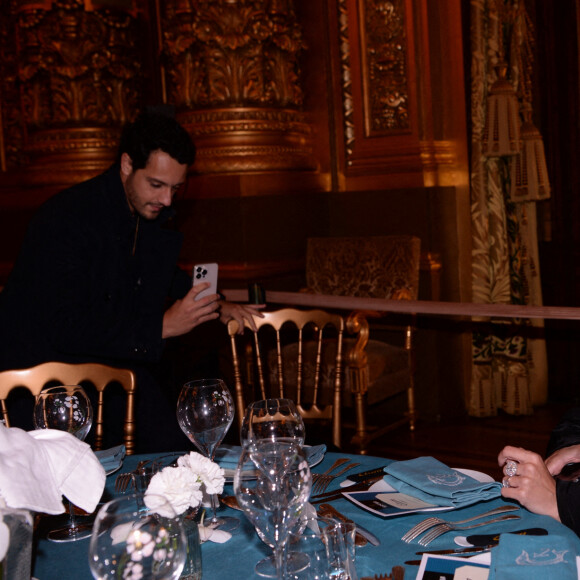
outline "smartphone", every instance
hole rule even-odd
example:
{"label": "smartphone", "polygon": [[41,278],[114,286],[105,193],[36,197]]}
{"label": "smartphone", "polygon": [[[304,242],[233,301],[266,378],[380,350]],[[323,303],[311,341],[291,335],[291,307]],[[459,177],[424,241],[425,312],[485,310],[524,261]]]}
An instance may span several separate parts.
{"label": "smartphone", "polygon": [[218,265],[217,263],[210,263],[206,264],[198,264],[193,267],[193,287],[204,282],[210,282],[210,287],[200,293],[196,296],[196,300],[208,295],[215,294],[217,293]]}

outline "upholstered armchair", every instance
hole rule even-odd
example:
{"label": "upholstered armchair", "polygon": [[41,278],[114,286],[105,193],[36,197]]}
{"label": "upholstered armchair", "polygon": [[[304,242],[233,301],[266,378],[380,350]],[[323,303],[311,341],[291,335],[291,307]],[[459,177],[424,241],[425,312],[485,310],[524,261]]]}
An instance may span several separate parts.
{"label": "upholstered armchair", "polygon": [[[402,345],[395,345],[371,338],[372,327],[368,319],[380,317],[377,312],[355,311],[348,316],[346,324],[347,334],[353,334],[355,338],[344,338],[345,377],[343,399],[343,407],[353,407],[356,426],[352,443],[358,445],[363,453],[368,442],[388,431],[407,423],[413,430],[416,416],[414,396],[414,317],[410,316],[397,330],[402,333]],[[396,236],[319,238],[310,238],[307,245],[306,268],[307,291],[321,294],[376,298],[391,300],[416,300],[418,293],[420,258],[420,240],[412,235]],[[367,425],[367,407],[377,404],[405,391],[407,392],[407,412],[387,425],[371,427]]]}

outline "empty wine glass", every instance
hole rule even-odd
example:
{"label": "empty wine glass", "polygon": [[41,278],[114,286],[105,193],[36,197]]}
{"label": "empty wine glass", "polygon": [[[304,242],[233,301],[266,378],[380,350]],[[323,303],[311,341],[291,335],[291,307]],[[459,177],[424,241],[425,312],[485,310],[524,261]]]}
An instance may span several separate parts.
{"label": "empty wine glass", "polygon": [[122,578],[146,578],[154,580],[174,580],[179,578],[184,566],[186,554],[186,540],[182,520],[177,516],[169,503],[161,495],[154,498],[155,510],[143,509],[140,495],[136,494],[115,499],[105,504],[99,511],[95,520],[89,548],[89,565],[94,578],[98,580],[116,580]]}
{"label": "empty wine glass", "polygon": [[303,451],[299,445],[293,442],[264,439],[247,445],[243,449],[234,478],[234,491],[239,505],[255,528],[260,539],[273,549],[273,557],[263,559],[256,564],[255,571],[260,576],[284,578],[287,573],[295,573],[307,567],[310,561],[305,554],[297,554],[292,559],[285,557],[285,548],[291,531],[302,515],[304,506],[308,500],[312,485],[310,470]]}
{"label": "empty wine glass", "polygon": [[[77,385],[67,385],[65,386],[57,386],[45,389],[36,397],[33,413],[33,421],[36,429],[55,429],[69,432],[79,439],[84,440],[91,428],[93,415],[92,406],[89,399],[81,386]],[[91,533],[91,526],[87,524],[79,524],[75,516],[74,507],[71,502],[67,500],[69,511],[69,518],[68,523],[65,527],[49,532],[48,539],[57,542],[74,541],[89,537]]]}
{"label": "empty wine glass", "polygon": [[[177,418],[181,429],[189,439],[198,448],[200,452],[213,461],[215,456],[215,452],[225,436],[233,421],[235,412],[234,401],[224,381],[220,379],[202,379],[188,382],[182,387],[177,404]],[[216,495],[211,495],[211,501],[213,514],[209,525],[231,532],[239,526],[239,520],[234,517],[216,517],[218,500]]]}
{"label": "empty wine glass", "polygon": [[242,446],[260,439],[266,439],[288,441],[294,441],[300,445],[304,445],[305,435],[305,427],[304,422],[293,401],[285,398],[273,398],[256,401],[248,405],[244,415],[240,432],[240,439]]}

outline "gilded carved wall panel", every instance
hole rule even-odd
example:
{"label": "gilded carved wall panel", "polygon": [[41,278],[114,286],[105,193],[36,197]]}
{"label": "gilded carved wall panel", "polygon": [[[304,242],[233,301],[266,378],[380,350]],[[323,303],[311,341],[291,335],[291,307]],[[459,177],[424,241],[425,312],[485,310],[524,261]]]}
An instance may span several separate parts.
{"label": "gilded carved wall panel", "polygon": [[394,130],[404,130],[409,128],[408,112],[409,102],[408,76],[406,63],[407,55],[407,45],[405,11],[405,0],[365,0],[360,3],[361,16],[360,21],[363,27],[361,32],[364,79],[365,127],[368,135],[384,134]]}

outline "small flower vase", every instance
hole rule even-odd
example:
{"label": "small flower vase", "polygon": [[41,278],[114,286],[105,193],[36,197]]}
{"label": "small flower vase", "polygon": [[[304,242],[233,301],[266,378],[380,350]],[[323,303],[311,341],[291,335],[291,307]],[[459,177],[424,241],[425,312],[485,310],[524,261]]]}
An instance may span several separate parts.
{"label": "small flower vase", "polygon": [[199,533],[198,522],[196,517],[198,509],[197,507],[186,512],[183,517],[183,522],[186,538],[187,547],[185,564],[180,578],[188,580],[201,580],[202,576],[202,562],[201,545]]}

